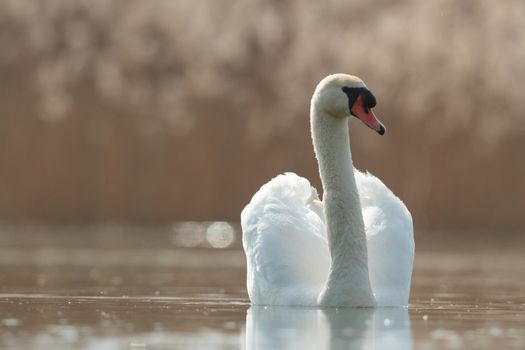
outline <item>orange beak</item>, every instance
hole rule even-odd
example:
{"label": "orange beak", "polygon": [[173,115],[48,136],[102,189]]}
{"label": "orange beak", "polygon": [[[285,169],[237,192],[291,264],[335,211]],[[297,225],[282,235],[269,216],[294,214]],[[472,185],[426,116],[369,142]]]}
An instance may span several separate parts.
{"label": "orange beak", "polygon": [[378,119],[370,108],[366,110],[364,109],[363,104],[362,97],[358,96],[351,109],[351,113],[367,125],[367,126],[376,131],[382,136],[386,131],[384,126]]}

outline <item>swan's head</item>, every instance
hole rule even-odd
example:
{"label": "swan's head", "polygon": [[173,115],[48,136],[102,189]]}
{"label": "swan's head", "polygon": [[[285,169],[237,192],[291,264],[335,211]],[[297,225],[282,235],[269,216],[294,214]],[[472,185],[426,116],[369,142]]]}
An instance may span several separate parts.
{"label": "swan's head", "polygon": [[372,129],[377,131],[380,135],[384,134],[386,130],[382,123],[376,117],[372,109],[376,104],[376,100],[374,96],[361,79],[352,75],[342,74],[335,74],[325,77],[317,86],[312,101],[316,108],[320,108],[330,115],[337,118],[343,118],[353,116],[359,119]]}

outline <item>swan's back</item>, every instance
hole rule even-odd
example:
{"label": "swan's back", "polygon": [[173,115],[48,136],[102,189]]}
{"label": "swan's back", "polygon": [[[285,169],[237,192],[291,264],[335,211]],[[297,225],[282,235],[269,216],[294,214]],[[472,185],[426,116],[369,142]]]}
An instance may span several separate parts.
{"label": "swan's back", "polygon": [[241,219],[243,234],[243,244],[247,258],[247,285],[250,298],[253,304],[264,305],[316,305],[319,292],[324,285],[330,262],[326,240],[322,205],[315,190],[307,180],[291,172],[278,176],[262,186],[242,212]]}
{"label": "swan's back", "polygon": [[[262,186],[242,212],[241,221],[243,236],[243,245],[247,259],[247,286],[250,299],[254,305],[294,305],[313,306],[317,305],[317,298],[326,280],[330,264],[323,210],[323,205],[319,200],[316,190],[311,186],[308,180],[293,173],[278,176]],[[414,243],[411,215],[401,200],[397,197],[376,177],[356,170],[355,176],[364,218],[367,242],[369,275],[373,292],[378,306],[406,306],[408,302],[414,252]]]}
{"label": "swan's back", "polygon": [[357,186],[359,192],[366,232],[370,281],[378,306],[393,306],[408,305],[414,250],[413,225],[410,213],[401,200],[396,196],[376,177],[368,173],[363,173],[356,170],[355,174]]}

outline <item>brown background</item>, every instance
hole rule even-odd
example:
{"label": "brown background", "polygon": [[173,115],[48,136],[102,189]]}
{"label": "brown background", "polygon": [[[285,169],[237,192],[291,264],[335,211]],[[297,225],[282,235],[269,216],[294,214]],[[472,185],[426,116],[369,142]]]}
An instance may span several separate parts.
{"label": "brown background", "polygon": [[420,228],[517,229],[525,227],[525,170],[523,150],[525,143],[525,3],[521,1],[331,1],[321,2],[287,1],[72,1],[66,0],[44,1],[16,0],[0,2],[0,219],[6,222],[77,223],[116,221],[163,224],[181,220],[238,220],[240,211],[260,185],[282,171],[294,171],[310,179],[320,189],[308,128],[308,103],[315,84],[328,73],[345,72],[361,76],[378,99],[377,112],[389,131],[382,138],[356,121],[350,122],[355,165],[378,176],[405,201]]}

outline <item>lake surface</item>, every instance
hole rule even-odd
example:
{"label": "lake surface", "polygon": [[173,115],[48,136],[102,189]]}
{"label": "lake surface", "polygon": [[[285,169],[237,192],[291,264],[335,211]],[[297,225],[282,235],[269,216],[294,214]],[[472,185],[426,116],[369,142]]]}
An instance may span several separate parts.
{"label": "lake surface", "polygon": [[110,225],[94,227],[0,227],[0,349],[352,349],[525,349],[525,240],[521,233],[418,232],[416,236],[416,257],[409,308],[357,309],[321,309],[269,307],[251,307],[245,289],[245,262],[238,229],[234,224],[220,223],[180,223],[172,227],[152,228]]}

